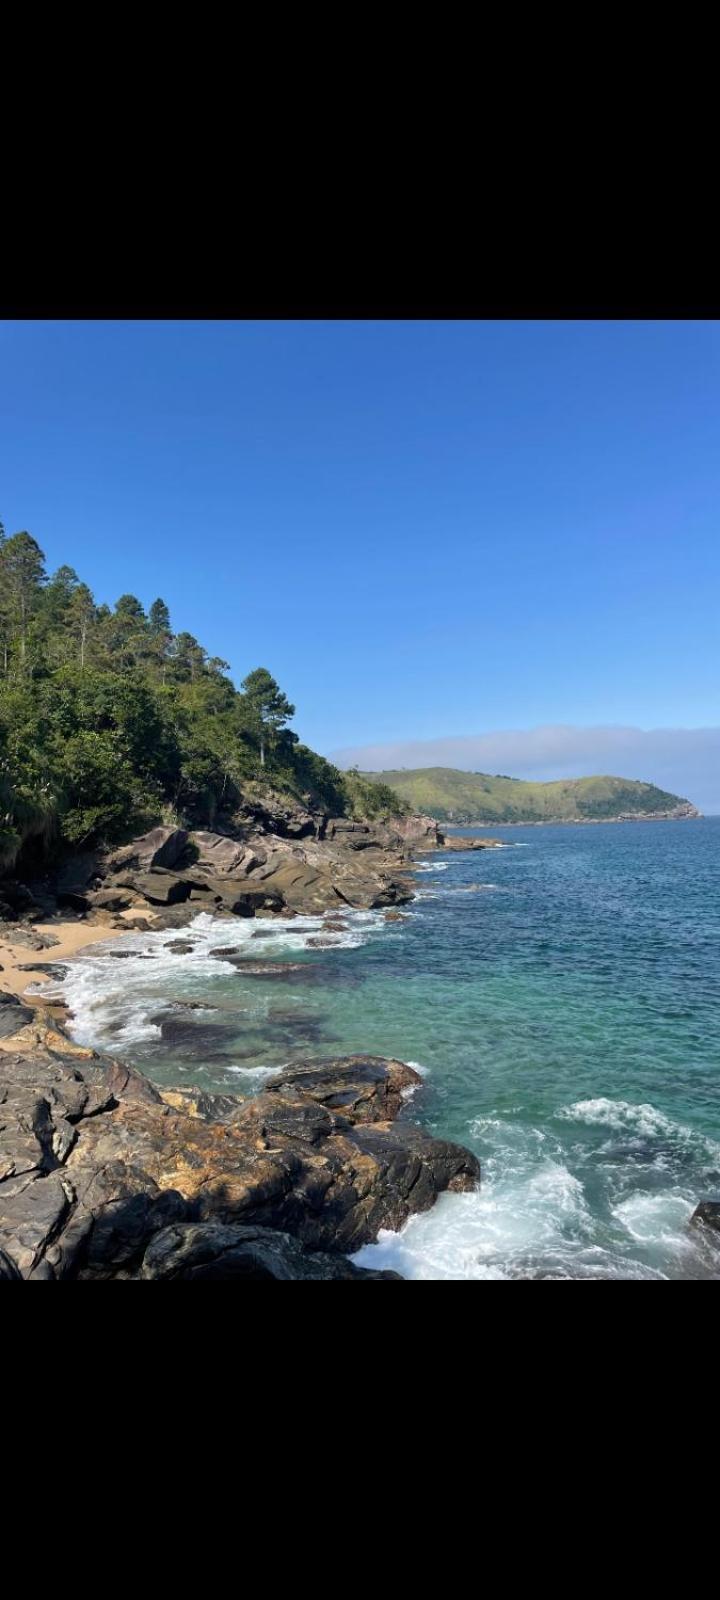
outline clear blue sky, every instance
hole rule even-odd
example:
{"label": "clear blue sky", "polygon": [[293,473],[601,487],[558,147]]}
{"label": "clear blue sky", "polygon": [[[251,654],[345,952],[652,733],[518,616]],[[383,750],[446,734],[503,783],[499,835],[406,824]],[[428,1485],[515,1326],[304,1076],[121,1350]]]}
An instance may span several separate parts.
{"label": "clear blue sky", "polygon": [[45,549],[50,568],[67,562],[109,603],[124,591],[168,601],[175,629],[188,629],[231,664],[236,681],[258,663],[269,667],[298,706],[297,731],[319,750],[554,723],[694,727],[720,723],[718,636],[720,560],[720,325],[704,323],[128,323],[0,323],[0,515],[9,533],[26,527]]}

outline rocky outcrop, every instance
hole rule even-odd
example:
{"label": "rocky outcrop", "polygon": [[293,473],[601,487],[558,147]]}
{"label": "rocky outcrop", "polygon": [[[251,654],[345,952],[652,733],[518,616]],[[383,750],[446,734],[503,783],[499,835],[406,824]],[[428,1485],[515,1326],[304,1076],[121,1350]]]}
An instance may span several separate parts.
{"label": "rocky outcrop", "polygon": [[703,1201],[697,1206],[690,1219],[691,1225],[709,1230],[715,1237],[715,1241],[720,1248],[720,1199]]}
{"label": "rocky outcrop", "polygon": [[[268,793],[264,800],[245,807],[225,832],[157,827],[119,850],[88,852],[65,864],[55,876],[53,905],[100,923],[149,908],[155,924],[182,927],[202,910],[228,915],[289,914],[391,907],[414,897],[410,876],[412,849],[439,836],[431,819],[402,817],[383,823],[328,817]],[[38,900],[26,889],[27,904],[38,909]],[[46,905],[53,886],[46,882],[42,889]],[[18,934],[31,943],[33,934]]]}
{"label": "rocky outcrop", "polygon": [[375,1238],[380,1228],[399,1228],[412,1213],[429,1208],[441,1191],[471,1189],[480,1178],[477,1159],[462,1147],[431,1137],[399,1116],[406,1093],[421,1082],[415,1070],[401,1062],[370,1057],[308,1062],[284,1072],[252,1101],[183,1090],[161,1093],[133,1069],[78,1046],[35,1014],[9,1000],[1,1014],[16,1013],[0,1044],[0,1277],[13,1279],[204,1277],[315,1278],[359,1275],[342,1257]]}

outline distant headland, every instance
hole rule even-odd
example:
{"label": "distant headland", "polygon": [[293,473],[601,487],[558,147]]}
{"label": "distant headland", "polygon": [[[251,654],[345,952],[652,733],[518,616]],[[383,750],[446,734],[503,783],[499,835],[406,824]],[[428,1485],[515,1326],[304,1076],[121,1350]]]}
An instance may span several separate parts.
{"label": "distant headland", "polygon": [[642,781],[612,776],[599,776],[543,782],[526,781],[507,776],[468,772],[441,767],[362,773],[363,778],[389,786],[415,809],[440,821],[458,825],[534,824],[567,822],[578,823],[636,820],[679,820],[701,816],[701,812],[688,800]]}

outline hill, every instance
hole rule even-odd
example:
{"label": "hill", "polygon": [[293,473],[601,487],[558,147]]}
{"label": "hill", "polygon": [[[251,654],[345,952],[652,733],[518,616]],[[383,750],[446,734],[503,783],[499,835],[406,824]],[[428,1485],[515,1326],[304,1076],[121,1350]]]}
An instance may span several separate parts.
{"label": "hill", "polygon": [[647,783],[609,775],[542,783],[515,779],[507,776],[465,772],[449,768],[432,768],[364,773],[363,778],[391,787],[415,809],[442,821],[457,824],[567,822],[593,822],[613,820],[695,816],[699,814],[689,801]]}
{"label": "hill", "polygon": [[296,710],[266,668],[254,668],[238,690],[228,676],[228,663],[211,655],[191,632],[174,630],[167,605],[160,596],[147,607],[133,593],[122,594],[112,607],[98,601],[70,565],[47,575],[43,550],[26,530],[7,538],[0,522],[0,872],[131,837],[155,825],[227,828],[252,795],[280,794],[336,817],[378,818],[405,808],[387,789],[342,772],[303,744],[289,726]]}

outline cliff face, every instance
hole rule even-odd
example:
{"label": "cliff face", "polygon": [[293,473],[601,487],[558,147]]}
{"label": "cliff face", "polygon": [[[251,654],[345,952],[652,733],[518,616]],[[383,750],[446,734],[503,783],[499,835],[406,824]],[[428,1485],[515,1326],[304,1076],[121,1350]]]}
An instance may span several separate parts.
{"label": "cliff face", "polygon": [[427,1210],[441,1191],[473,1189],[479,1178],[478,1160],[462,1147],[432,1138],[400,1117],[404,1095],[422,1081],[405,1063],[368,1056],[319,1061],[288,1069],[252,1101],[185,1090],[161,1094],[134,1069],[77,1046],[20,1003],[5,997],[0,1014],[0,1279],[114,1278],[322,1278],[395,1277],[394,1273],[363,1273],[344,1258],[388,1228],[399,1228],[413,1212]]}

